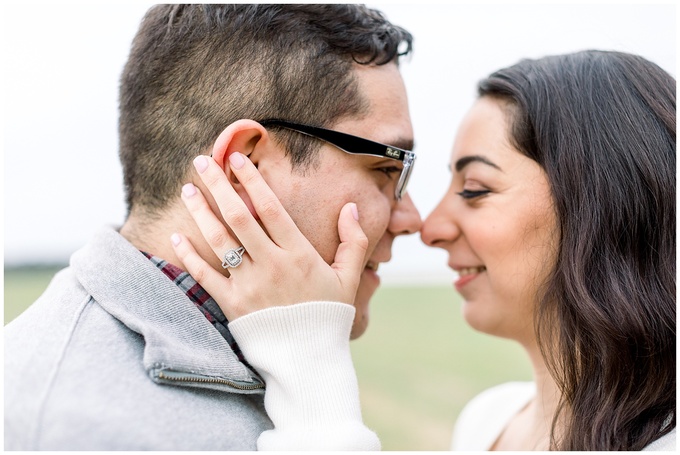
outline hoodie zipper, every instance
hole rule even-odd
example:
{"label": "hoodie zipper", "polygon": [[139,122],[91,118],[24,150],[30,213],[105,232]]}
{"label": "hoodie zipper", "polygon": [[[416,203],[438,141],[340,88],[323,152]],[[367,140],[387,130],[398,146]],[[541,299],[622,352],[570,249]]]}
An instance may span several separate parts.
{"label": "hoodie zipper", "polygon": [[188,373],[176,373],[167,370],[158,372],[158,378],[171,381],[185,382],[220,384],[229,386],[239,390],[253,390],[262,389],[266,386],[261,383],[240,383],[219,378],[196,375]]}

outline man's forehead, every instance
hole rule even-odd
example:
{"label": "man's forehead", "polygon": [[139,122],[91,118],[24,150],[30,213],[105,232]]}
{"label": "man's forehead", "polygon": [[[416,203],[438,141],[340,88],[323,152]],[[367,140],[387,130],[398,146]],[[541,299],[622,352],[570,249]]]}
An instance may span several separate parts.
{"label": "man's forehead", "polygon": [[358,136],[387,145],[406,150],[412,151],[414,146],[413,132],[409,110],[405,85],[397,65],[392,62],[384,65],[355,65],[354,71],[360,95],[365,106],[362,113],[354,117],[346,118],[337,123],[337,129]]}

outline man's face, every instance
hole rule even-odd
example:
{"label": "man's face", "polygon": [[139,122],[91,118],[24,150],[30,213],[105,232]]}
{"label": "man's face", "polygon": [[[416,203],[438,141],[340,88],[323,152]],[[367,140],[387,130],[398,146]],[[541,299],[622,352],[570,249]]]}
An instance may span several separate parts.
{"label": "man's face", "polygon": [[[420,216],[407,193],[399,203],[395,200],[394,191],[403,163],[392,159],[346,153],[331,145],[325,143],[320,149],[318,162],[304,172],[290,170],[290,165],[269,167],[261,171],[301,231],[310,241],[328,263],[332,263],[339,243],[337,225],[340,209],[348,202],[356,202],[359,213],[359,221],[369,241],[365,266],[355,301],[356,315],[351,335],[353,339],[363,334],[368,323],[368,304],[380,281],[376,271],[379,264],[390,260],[392,242],[397,235],[413,233],[419,230],[421,223]],[[345,119],[327,128],[402,148],[412,149],[413,133],[404,84],[396,64],[378,66],[355,66],[355,75],[361,92],[369,104],[368,116],[360,118]]]}

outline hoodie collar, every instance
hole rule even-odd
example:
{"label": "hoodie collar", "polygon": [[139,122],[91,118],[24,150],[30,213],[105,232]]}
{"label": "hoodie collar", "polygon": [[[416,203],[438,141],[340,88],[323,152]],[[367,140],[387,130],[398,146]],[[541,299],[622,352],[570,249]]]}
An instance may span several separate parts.
{"label": "hoodie collar", "polygon": [[177,286],[170,281],[152,262],[112,228],[104,228],[97,232],[91,241],[71,256],[71,265],[80,283],[101,307],[132,330],[144,337],[145,345],[143,362],[146,370],[152,375],[165,370],[244,383],[262,383],[239,359],[225,339]]}

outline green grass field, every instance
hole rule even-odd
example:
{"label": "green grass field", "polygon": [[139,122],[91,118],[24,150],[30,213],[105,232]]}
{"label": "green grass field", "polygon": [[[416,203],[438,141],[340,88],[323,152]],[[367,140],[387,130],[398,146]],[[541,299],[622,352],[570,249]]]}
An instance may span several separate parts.
{"label": "green grass field", "polygon": [[[364,336],[351,344],[359,380],[364,420],[380,436],[384,450],[448,450],[455,419],[466,402],[485,388],[505,381],[530,379],[529,362],[518,344],[474,332],[465,323],[460,314],[460,299],[451,287],[399,287],[385,286],[377,293],[372,302],[370,327]],[[40,295],[55,272],[54,268],[5,269],[5,280],[5,324],[15,318]]]}
{"label": "green grass field", "polygon": [[4,277],[4,323],[7,324],[21,313],[40,296],[53,276],[62,267],[56,266],[32,266],[34,267],[5,268]]}

